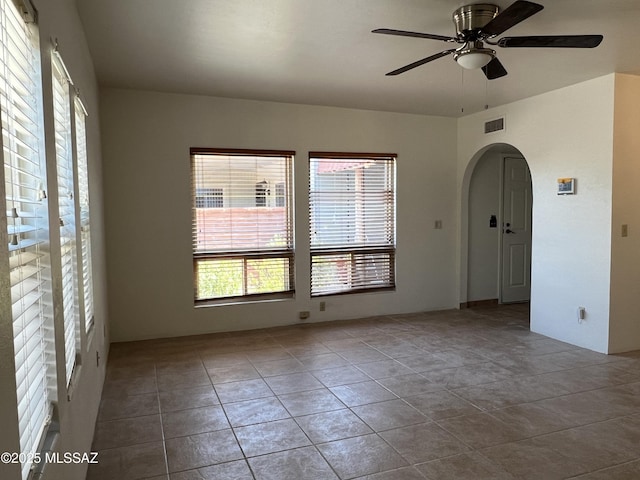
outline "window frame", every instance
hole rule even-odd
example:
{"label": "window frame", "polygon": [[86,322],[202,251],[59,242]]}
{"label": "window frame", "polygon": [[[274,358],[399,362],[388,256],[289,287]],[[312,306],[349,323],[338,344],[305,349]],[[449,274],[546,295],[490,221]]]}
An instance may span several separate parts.
{"label": "window frame", "polygon": [[[294,216],[293,207],[293,172],[295,151],[287,150],[237,149],[231,149],[192,147],[190,151],[192,227],[193,284],[194,288],[194,303],[195,307],[224,304],[292,298],[295,294]],[[202,197],[198,192],[202,187],[196,185],[195,161],[197,155],[211,155],[249,157],[282,157],[285,161],[285,184],[290,188],[285,192],[286,224],[285,229],[288,245],[282,248],[238,249],[223,251],[196,252],[197,199]],[[242,261],[242,278],[243,286],[241,295],[232,295],[198,298],[199,286],[199,268],[208,260],[217,260]],[[281,259],[288,263],[287,288],[272,292],[264,292],[248,293],[248,286],[247,263],[258,260]],[[247,208],[253,208],[259,212],[266,208],[266,199],[264,205],[257,205],[257,196],[255,194],[253,206]],[[224,198],[226,188],[222,188],[223,195],[221,206],[211,208],[227,208],[227,202]],[[256,181],[250,186],[257,195],[256,186],[260,181]]]}
{"label": "window frame", "polygon": [[81,268],[77,269],[79,276],[78,281],[82,291],[82,307],[84,331],[86,335],[94,325],[95,314],[94,305],[93,272],[91,231],[91,221],[89,175],[86,122],[88,113],[77,90],[73,102],[72,114],[74,120],[74,148],[78,178],[77,185],[78,195],[76,205],[76,211],[79,218],[79,226],[78,232],[80,247],[78,252],[80,257],[78,264]]}
{"label": "window frame", "polygon": [[54,111],[55,149],[55,160],[58,183],[58,214],[61,218],[59,231],[63,302],[63,314],[66,388],[70,389],[76,367],[80,364],[81,341],[80,292],[79,264],[77,226],[77,214],[79,209],[77,204],[76,157],[74,138],[74,110],[72,106],[73,96],[71,91],[72,83],[69,73],[58,51],[54,49],[51,53],[52,95]]}
{"label": "window frame", "polygon": [[[396,287],[396,183],[397,153],[359,153],[310,151],[309,156],[309,230],[310,252],[310,294],[312,298],[334,295],[342,295],[388,291],[394,291]],[[340,162],[358,161],[385,162],[389,169],[384,172],[391,189],[384,194],[391,199],[389,203],[385,204],[387,211],[383,218],[385,222],[385,235],[389,239],[387,244],[365,241],[358,244],[314,245],[315,207],[314,201],[323,197],[319,190],[314,190],[313,186],[317,180],[313,179],[314,171],[313,160],[326,160]],[[322,260],[340,257],[347,257],[346,261],[349,271],[348,278],[363,278],[363,271],[366,267],[365,263],[368,259],[375,262],[377,256],[383,263],[388,263],[388,269],[385,273],[387,279],[384,285],[369,284],[358,282],[355,286],[351,283],[349,288],[336,288],[328,290],[314,285],[314,280],[320,278],[321,272],[314,276],[314,272],[319,271]],[[354,188],[353,192],[365,192],[366,190],[358,190]],[[363,217],[362,224],[366,224],[366,217]],[[358,219],[354,220],[357,226]],[[346,260],[334,260],[343,262]]]}
{"label": "window frame", "polygon": [[[42,70],[39,31],[37,24],[37,12],[30,1],[0,0],[0,21],[3,39],[11,38],[6,45],[0,45],[4,51],[0,57],[6,59],[11,55],[21,70],[9,68],[7,63],[2,63],[2,84],[8,87],[2,94],[8,101],[3,103],[2,126],[6,133],[0,140],[4,168],[0,175],[0,229],[0,242],[8,246],[8,255],[0,255],[0,314],[3,318],[13,318],[8,332],[3,329],[8,324],[2,323],[2,336],[12,338],[14,377],[13,385],[7,378],[6,387],[15,386],[16,424],[21,464],[20,468],[22,480],[32,476],[39,468],[35,454],[40,452],[54,430],[57,396],[57,381],[51,265],[49,211],[47,196],[47,163],[45,157],[45,145]],[[27,220],[27,225],[22,223],[21,217]],[[31,285],[22,286],[27,279]],[[8,44],[16,48],[10,52]],[[14,429],[7,425],[9,432]],[[12,192],[15,187],[19,193]]]}

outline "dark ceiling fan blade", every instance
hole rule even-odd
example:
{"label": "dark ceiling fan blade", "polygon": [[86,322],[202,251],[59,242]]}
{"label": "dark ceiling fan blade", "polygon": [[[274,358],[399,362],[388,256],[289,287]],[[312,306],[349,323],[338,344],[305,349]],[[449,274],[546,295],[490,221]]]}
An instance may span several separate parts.
{"label": "dark ceiling fan blade", "polygon": [[501,47],[509,48],[524,47],[563,48],[593,48],[598,46],[603,39],[603,35],[566,35],[562,36],[534,36],[512,37],[504,37],[499,40],[497,44]]}
{"label": "dark ceiling fan blade", "polygon": [[490,37],[494,37],[501,34],[510,28],[542,10],[544,6],[531,2],[522,0],[518,0],[512,4],[487,23],[481,30]]}
{"label": "dark ceiling fan blade", "polygon": [[499,78],[507,75],[507,71],[497,57],[494,57],[489,63],[482,68],[483,71],[487,79],[491,80]]}
{"label": "dark ceiling fan blade", "polygon": [[390,72],[385,75],[389,76],[393,76],[398,75],[412,69],[448,55],[454,52],[455,48],[450,50],[446,50],[422,59],[412,63]]}
{"label": "dark ceiling fan blade", "polygon": [[372,30],[372,33],[375,33],[391,35],[412,37],[419,38],[438,40],[449,42],[455,42],[458,40],[453,37],[424,33],[406,31],[383,28]]}

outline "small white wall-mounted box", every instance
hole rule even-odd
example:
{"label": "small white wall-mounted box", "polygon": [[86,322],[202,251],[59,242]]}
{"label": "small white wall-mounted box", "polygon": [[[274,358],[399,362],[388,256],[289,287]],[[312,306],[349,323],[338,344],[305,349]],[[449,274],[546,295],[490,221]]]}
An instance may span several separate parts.
{"label": "small white wall-mounted box", "polygon": [[557,195],[571,195],[576,193],[575,189],[576,185],[576,178],[557,178]]}

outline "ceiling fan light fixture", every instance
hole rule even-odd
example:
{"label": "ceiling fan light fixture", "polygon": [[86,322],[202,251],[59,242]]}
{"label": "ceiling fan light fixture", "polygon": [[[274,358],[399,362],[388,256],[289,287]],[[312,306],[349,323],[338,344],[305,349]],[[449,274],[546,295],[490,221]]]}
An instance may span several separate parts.
{"label": "ceiling fan light fixture", "polygon": [[469,49],[460,50],[455,53],[454,56],[455,61],[463,68],[472,70],[481,68],[488,64],[495,56],[495,51],[483,48],[467,48]]}

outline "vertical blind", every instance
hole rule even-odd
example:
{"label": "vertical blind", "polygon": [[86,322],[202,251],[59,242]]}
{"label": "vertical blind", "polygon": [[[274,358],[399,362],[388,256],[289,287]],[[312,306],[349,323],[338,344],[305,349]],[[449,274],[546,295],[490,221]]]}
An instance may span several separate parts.
{"label": "vertical blind", "polygon": [[73,167],[71,139],[71,120],[69,86],[64,67],[54,54],[52,58],[56,160],[57,169],[60,228],[60,234],[64,323],[66,384],[69,385],[75,364],[78,345],[79,315],[77,291],[77,264]]}
{"label": "vertical blind", "polygon": [[[12,0],[0,0],[0,101],[1,105],[3,169],[5,196],[2,210],[6,211],[8,230],[8,255],[11,291],[11,311],[7,313],[8,306],[0,305],[0,314],[12,314],[13,322],[18,412],[21,452],[28,455],[36,452],[49,419],[51,400],[55,395],[55,358],[49,253],[49,242],[45,170],[41,154],[43,138],[38,34],[34,25],[28,25]],[[22,478],[26,479],[32,464],[26,460],[22,465]]]}
{"label": "vertical blind", "polygon": [[310,188],[309,192],[311,267],[311,295],[316,296],[376,289],[395,288],[395,154],[354,154],[310,152]]}
{"label": "vertical blind", "polygon": [[79,197],[78,202],[80,210],[80,222],[81,258],[82,260],[81,277],[83,285],[84,315],[85,331],[89,331],[94,319],[92,272],[91,249],[90,222],[89,195],[87,151],[86,138],[86,111],[78,98],[74,102],[76,138],[77,165],[78,175],[78,187]]}
{"label": "vertical blind", "polygon": [[294,152],[201,149],[193,148],[191,152],[192,169],[193,245],[196,302],[213,299],[293,292],[293,246],[291,192],[292,159]]}

